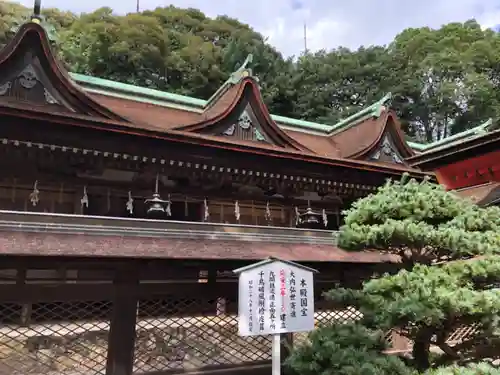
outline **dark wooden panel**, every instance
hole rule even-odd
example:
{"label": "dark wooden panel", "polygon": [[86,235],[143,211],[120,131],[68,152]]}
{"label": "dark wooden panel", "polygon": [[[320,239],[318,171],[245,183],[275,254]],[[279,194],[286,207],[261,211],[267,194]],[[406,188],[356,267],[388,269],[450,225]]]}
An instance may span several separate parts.
{"label": "dark wooden panel", "polygon": [[[103,284],[34,284],[14,285],[12,284],[0,285],[0,302],[25,303],[67,301],[92,301],[107,300],[111,299],[115,292],[116,286],[111,283]],[[162,298],[163,296],[192,298],[194,297],[215,298],[219,297],[236,298],[238,289],[236,284],[231,284],[225,283],[212,285],[207,283],[192,283],[188,284],[170,283],[156,283],[152,284],[142,284],[138,286],[136,291],[128,291],[131,293],[136,293],[139,298]]]}

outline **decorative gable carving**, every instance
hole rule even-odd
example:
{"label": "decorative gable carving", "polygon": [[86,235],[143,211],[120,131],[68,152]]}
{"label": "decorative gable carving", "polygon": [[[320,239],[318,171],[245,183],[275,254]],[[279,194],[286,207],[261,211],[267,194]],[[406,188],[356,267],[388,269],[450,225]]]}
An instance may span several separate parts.
{"label": "decorative gable carving", "polygon": [[75,85],[52,53],[46,30],[39,23],[35,17],[31,22],[27,22],[21,26],[14,37],[0,52],[0,103],[7,107],[13,104],[23,104],[30,108],[37,108],[49,112],[67,112],[68,114],[77,113],[82,115],[128,122],[128,120],[100,104],[87,95]]}
{"label": "decorative gable carving", "polygon": [[390,162],[394,163],[403,164],[403,158],[394,145],[394,144],[387,133],[378,147],[375,151],[368,159],[375,160],[385,162]]}
{"label": "decorative gable carving", "polygon": [[56,107],[59,111],[63,110],[75,112],[67,103],[65,103],[61,96],[57,91],[50,83],[50,81],[44,72],[40,62],[38,58],[28,51],[24,56],[23,63],[15,65],[6,71],[2,75],[0,83],[0,98],[4,98],[9,101],[29,102],[31,104]]}
{"label": "decorative gable carving", "polygon": [[262,129],[252,110],[249,104],[241,114],[236,122],[229,125],[226,129],[221,132],[221,135],[241,140],[260,142],[265,142],[269,143],[269,139]]}
{"label": "decorative gable carving", "polygon": [[312,153],[313,151],[292,137],[277,125],[269,113],[262,98],[256,79],[242,72],[236,76],[231,76],[238,81],[229,80],[211,97],[203,108],[203,112],[200,121],[174,128],[178,131],[193,132],[207,135],[226,138],[229,142],[241,140],[262,145],[269,145]]}

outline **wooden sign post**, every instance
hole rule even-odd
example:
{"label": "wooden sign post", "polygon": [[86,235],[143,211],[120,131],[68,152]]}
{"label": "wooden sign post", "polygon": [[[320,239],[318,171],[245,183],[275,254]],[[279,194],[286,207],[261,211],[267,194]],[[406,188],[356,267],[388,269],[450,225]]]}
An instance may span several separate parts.
{"label": "wooden sign post", "polygon": [[232,271],[239,275],[239,318],[238,327],[240,336],[273,335],[272,348],[272,375],[279,375],[281,370],[280,335],[285,333],[310,331],[314,329],[314,283],[313,274],[318,271],[299,264],[274,258],[269,259]]}

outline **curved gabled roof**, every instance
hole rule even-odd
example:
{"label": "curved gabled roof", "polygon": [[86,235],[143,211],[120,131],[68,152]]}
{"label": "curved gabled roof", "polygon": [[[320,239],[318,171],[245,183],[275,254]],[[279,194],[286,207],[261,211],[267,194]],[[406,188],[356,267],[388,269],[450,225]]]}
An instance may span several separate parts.
{"label": "curved gabled roof", "polygon": [[[338,147],[341,134],[347,134],[352,128],[369,126],[363,122],[372,118],[381,118],[382,106],[377,104],[328,129],[336,132],[310,136],[307,140],[282,126],[281,120],[270,115],[263,101],[258,82],[246,65],[250,59],[228,79],[216,93],[207,101],[149,90],[92,77],[70,76],[53,55],[45,30],[37,22],[30,22],[23,25],[14,38],[0,53],[0,67],[4,73],[2,79],[7,80],[15,79],[18,85],[22,67],[28,64],[24,59],[28,55],[43,79],[37,80],[42,86],[42,100],[40,105],[34,105],[13,96],[0,98],[0,112],[13,116],[46,120],[55,123],[92,128],[100,131],[126,134],[183,143],[200,144],[204,146],[312,163],[372,171],[396,176],[405,171],[421,176],[426,174],[403,165],[384,165],[375,161],[350,160],[342,155]],[[248,112],[258,127],[254,131],[265,133],[264,139],[258,138],[230,137],[219,127],[239,123],[241,115]],[[54,105],[43,100],[43,89],[52,90],[61,100]],[[315,144],[314,136],[322,139],[324,148],[320,149]],[[75,81],[83,85],[84,89],[77,85]]]}
{"label": "curved gabled roof", "polygon": [[432,148],[428,151],[419,154],[406,160],[412,167],[427,171],[434,171],[440,183],[444,185],[449,189],[455,189],[473,186],[493,181],[500,182],[500,129],[489,132],[485,131]]}
{"label": "curved gabled roof", "polygon": [[383,108],[378,117],[373,116],[363,119],[361,122],[352,124],[343,130],[336,133],[330,138],[334,141],[341,153],[342,157],[357,159],[365,159],[379,148],[385,136],[390,136],[392,141],[400,155],[404,158],[414,155],[413,150],[407,145],[398,119],[394,111]]}
{"label": "curved gabled roof", "polygon": [[121,121],[127,121],[124,117],[120,116],[91,98],[73,82],[66,71],[60,64],[53,54],[50,45],[47,35],[43,27],[39,23],[37,19],[33,19],[33,21],[22,25],[14,37],[0,52],[0,70],[4,71],[11,70],[18,64],[18,69],[26,68],[29,63],[26,59],[29,55],[32,59],[36,59],[40,67],[47,76],[51,85],[64,100],[67,104],[71,112],[93,116],[101,117],[107,119]]}
{"label": "curved gabled roof", "polygon": [[480,146],[488,152],[492,150],[498,150],[497,144],[500,140],[500,131],[499,122],[489,119],[488,121],[476,127],[443,139],[439,141],[423,146],[420,153],[410,158],[408,162],[412,165],[426,169],[430,166],[435,167],[449,163],[450,155],[458,156],[460,152],[464,153],[468,152],[472,149],[479,150]]}
{"label": "curved gabled roof", "polygon": [[292,137],[306,144],[310,149],[319,154],[352,159],[370,159],[386,142],[403,160],[416,154],[406,142],[398,117],[395,112],[389,108],[388,104],[392,94],[388,94],[380,100],[332,126],[327,134],[310,134],[297,131],[286,130]]}
{"label": "curved gabled roof", "polygon": [[309,148],[291,137],[276,124],[272,119],[263,100],[258,84],[255,79],[250,76],[246,76],[236,83],[229,86],[215,98],[212,104],[209,100],[209,104],[204,112],[207,114],[206,118],[195,123],[175,128],[175,130],[189,132],[201,132],[206,133],[226,118],[232,115],[244,102],[248,102],[256,112],[256,116],[262,120],[261,126],[263,130],[271,139],[275,145],[287,148],[311,152]]}
{"label": "curved gabled roof", "polygon": [[[83,83],[89,94],[101,103],[126,117],[138,126],[153,130],[174,130],[184,132],[200,133],[217,136],[217,128],[222,122],[233,121],[248,103],[251,107],[253,112],[258,119],[260,129],[266,134],[268,140],[275,146],[301,151],[315,152],[310,148],[293,138],[280,128],[272,118],[263,100],[257,80],[247,66],[251,59],[250,54],[244,64],[230,76],[228,80],[206,101],[197,101],[191,98],[170,94],[166,94],[156,90],[146,90],[133,86],[121,84],[115,84],[113,95],[98,89],[104,80],[107,86],[113,86],[113,82],[91,77],[84,77],[73,74],[79,82]],[[166,95],[169,106],[160,100]],[[135,91],[136,97],[130,95],[131,91]],[[185,105],[189,99],[190,106]],[[238,139],[231,139],[237,143]],[[153,91],[155,98],[151,97]]]}

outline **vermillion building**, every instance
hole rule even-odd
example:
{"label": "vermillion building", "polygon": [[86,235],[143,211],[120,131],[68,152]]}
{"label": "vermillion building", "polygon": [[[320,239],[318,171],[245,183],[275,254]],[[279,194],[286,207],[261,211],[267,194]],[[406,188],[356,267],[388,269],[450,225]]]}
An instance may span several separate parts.
{"label": "vermillion building", "polygon": [[[343,222],[342,211],[360,198],[372,193],[389,178],[398,179],[405,172],[418,180],[429,174],[418,169],[430,154],[417,151],[425,146],[406,143],[389,96],[333,126],[271,115],[262,100],[259,85],[247,61],[206,101],[66,72],[52,52],[47,35],[36,16],[32,22],[24,24],[0,55],[0,169],[0,374],[158,374],[231,368],[236,372],[269,372],[270,341],[267,337],[239,338],[236,333],[237,286],[230,270],[270,256],[297,261],[319,270],[315,286],[317,322],[334,319],[355,319],[357,312],[335,310],[321,298],[321,293],[338,285],[355,285],[375,272],[384,271],[391,258],[382,254],[345,252],[336,246],[336,231]],[[498,183],[498,159],[491,173]]]}
{"label": "vermillion building", "polygon": [[459,195],[470,199],[480,205],[498,205],[500,201],[500,128],[493,120],[489,120],[482,125],[447,138],[429,145],[415,145],[421,153],[406,160],[410,165],[423,170],[434,171],[438,181],[448,189],[453,190]]}

